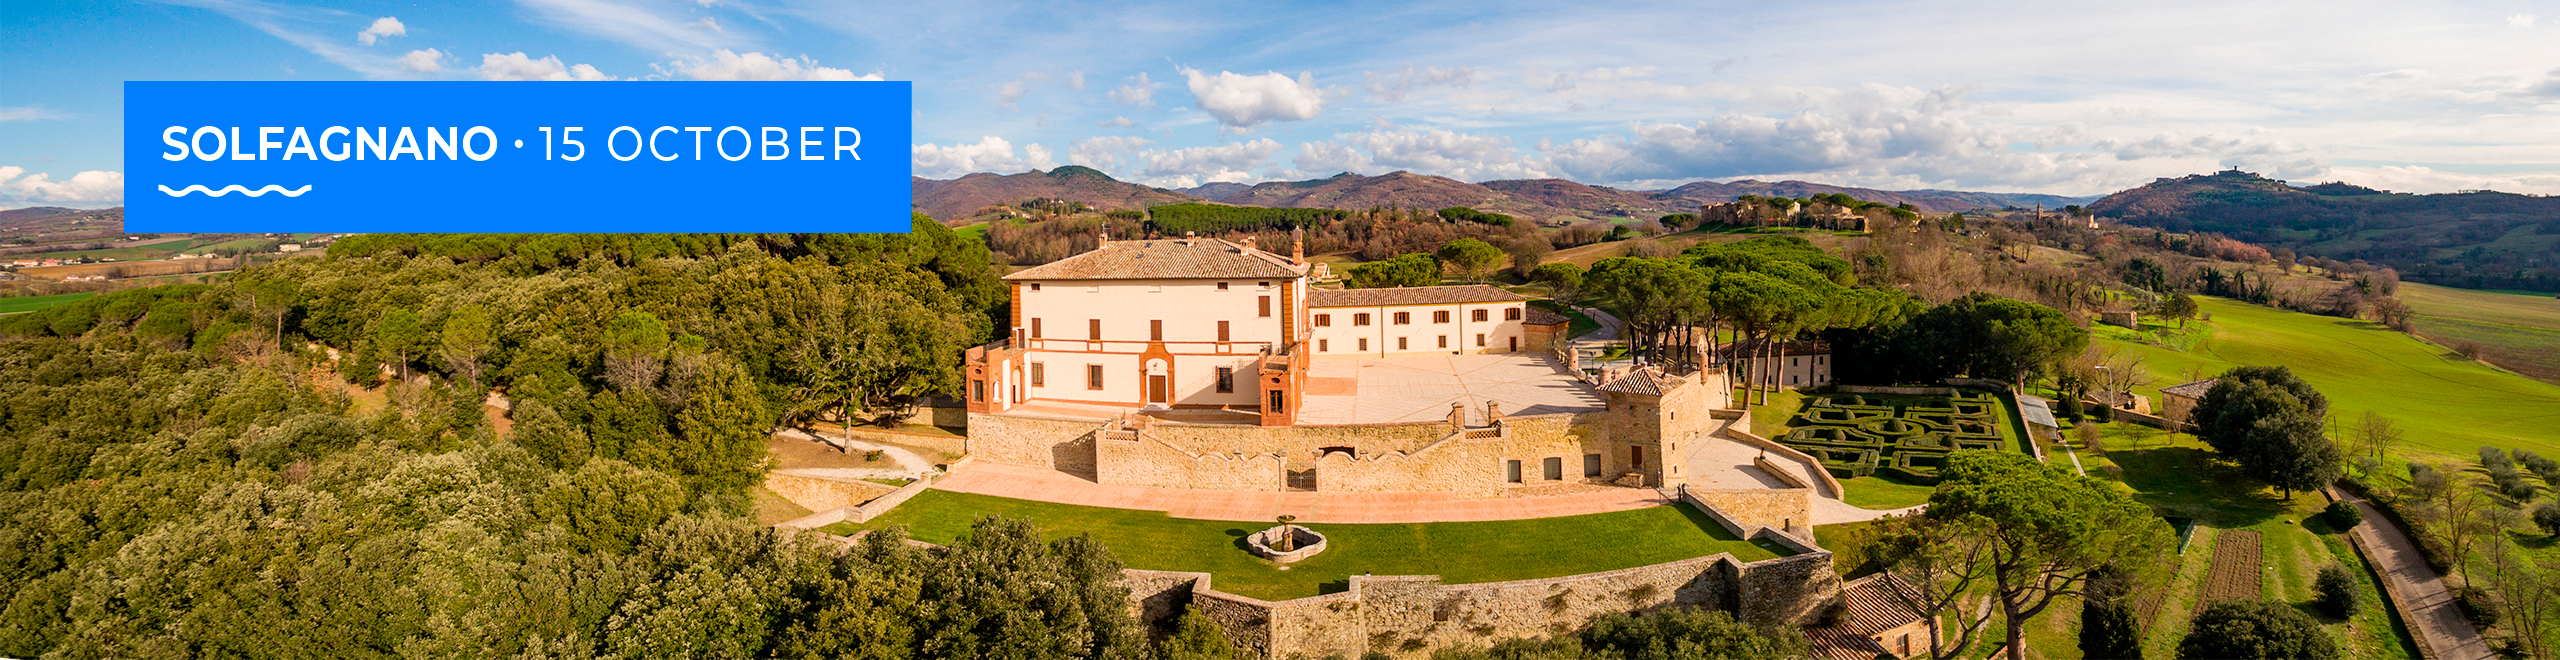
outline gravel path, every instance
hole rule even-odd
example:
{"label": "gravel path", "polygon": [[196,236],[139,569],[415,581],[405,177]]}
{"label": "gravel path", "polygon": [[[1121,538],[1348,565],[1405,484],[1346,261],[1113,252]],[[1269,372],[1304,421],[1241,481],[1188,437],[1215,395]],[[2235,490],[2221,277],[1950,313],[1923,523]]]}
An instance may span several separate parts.
{"label": "gravel path", "polygon": [[2335,498],[2354,504],[2364,519],[2350,531],[2360,547],[2384,578],[2386,594],[2399,606],[2402,616],[2432,660],[2485,660],[2494,657],[2477,630],[2464,615],[2439,574],[2426,564],[2408,536],[2371,504],[2334,487],[2329,490]]}

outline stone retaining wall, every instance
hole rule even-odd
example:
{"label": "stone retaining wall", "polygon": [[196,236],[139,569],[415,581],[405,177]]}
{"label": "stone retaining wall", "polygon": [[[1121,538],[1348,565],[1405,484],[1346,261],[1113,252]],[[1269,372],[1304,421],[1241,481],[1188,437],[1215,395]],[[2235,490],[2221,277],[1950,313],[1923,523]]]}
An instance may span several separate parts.
{"label": "stone retaining wall", "polygon": [[1794,488],[1811,489],[1810,485],[1796,470],[1788,469],[1774,462],[1767,459],[1765,455],[1754,455],[1754,466]]}
{"label": "stone retaining wall", "polygon": [[1802,461],[1810,467],[1815,479],[1821,483],[1821,488],[1828,491],[1816,494],[1826,497],[1840,498],[1844,491],[1834,476],[1824,469],[1820,461],[1800,450],[1755,435],[1745,430],[1748,425],[1748,419],[1737,421],[1722,431],[1724,436],[1766,451]]}
{"label": "stone retaining wall", "polygon": [[1851,385],[1835,385],[1831,388],[1834,392],[1857,394],[1903,395],[1955,396],[1956,389],[1948,387],[1869,386]]}
{"label": "stone retaining wall", "polygon": [[[2182,426],[2165,418],[2116,408],[2109,413],[2114,420],[2139,424],[2163,430],[2174,431],[2180,430]],[[2093,402],[2084,402],[2084,405],[2094,408],[2103,406]]]}
{"label": "stone retaining wall", "polygon": [[812,511],[822,511],[861,504],[894,491],[898,487],[847,478],[799,474],[789,470],[778,470],[767,473],[764,483],[765,487],[795,504]]}
{"label": "stone retaining wall", "polygon": [[1710,490],[1683,486],[1680,490],[1681,500],[1707,513],[1737,536],[1751,539],[1765,528],[1783,530],[1793,533],[1808,534],[1812,521],[1809,489],[1756,489]]}

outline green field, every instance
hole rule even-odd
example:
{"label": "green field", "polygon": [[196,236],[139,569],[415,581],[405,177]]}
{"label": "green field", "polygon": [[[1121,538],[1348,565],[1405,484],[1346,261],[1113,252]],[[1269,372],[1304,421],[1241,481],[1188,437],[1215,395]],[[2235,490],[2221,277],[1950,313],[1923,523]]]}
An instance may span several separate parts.
{"label": "green field", "polygon": [[2461,289],[2414,283],[2402,283],[2397,296],[2419,314],[2482,322],[2560,330],[2560,298],[2550,294],[2525,294]]}
{"label": "green field", "polygon": [[2234,366],[2286,366],[2328,397],[2342,433],[2368,410],[2393,419],[2408,437],[2400,451],[2463,458],[2484,444],[2529,449],[2546,454],[2560,453],[2560,386],[2529,379],[2450,354],[2444,349],[2368,322],[2304,314],[2199,296],[2200,309],[2212,315],[2213,332],[2184,351],[2139,343],[2131,330],[2101,325],[2093,329],[2099,345],[2141,357],[2153,377],[2150,390],[2186,382],[2189,376],[2213,377]]}
{"label": "green field", "polygon": [[1621,512],[1516,521],[1404,524],[1307,524],[1329,537],[1327,551],[1283,569],[1246,551],[1242,537],[1275,524],[1177,519],[1156,511],[1074,506],[929,490],[864,526],[844,523],[820,529],[835,534],[902,524],[916,540],[946,544],[965,535],[976,518],[987,514],[1030,519],[1051,539],[1086,532],[1109,547],[1130,568],[1209,572],[1218,590],[1274,601],[1345,590],[1349,575],[1440,575],[1448,583],[1475,583],[1555,577],[1633,567],[1729,552],[1745,563],[1780,556],[1783,549],[1738,539],[1689,506],[1661,506]]}
{"label": "green field", "polygon": [[73,302],[97,295],[93,292],[42,296],[0,298],[0,314],[15,313],[33,311]]}

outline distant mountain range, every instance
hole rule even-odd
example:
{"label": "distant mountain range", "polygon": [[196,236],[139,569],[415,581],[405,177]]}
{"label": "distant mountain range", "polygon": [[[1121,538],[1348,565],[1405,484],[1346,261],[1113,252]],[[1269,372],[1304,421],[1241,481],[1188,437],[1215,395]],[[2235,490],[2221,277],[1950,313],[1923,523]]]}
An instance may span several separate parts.
{"label": "distant mountain range", "polygon": [[2394,267],[2409,280],[2462,287],[2560,291],[2560,224],[2560,198],[2485,191],[2438,194],[2393,193],[2339,182],[2299,187],[2238,170],[2158,180],[2149,184],[2109,195],[2087,206],[2101,216],[2177,232],[2214,232],[2262,245],[2340,260],[2361,259]]}
{"label": "distant mountain range", "polygon": [[1747,180],[1724,183],[1703,180],[1663,191],[1626,190],[1553,179],[1487,181],[1479,184],[1401,171],[1375,176],[1346,173],[1321,179],[1246,184],[1219,182],[1183,189],[1165,189],[1118,181],[1099,171],[1083,166],[1065,166],[1050,170],[1008,175],[977,173],[950,180],[913,179],[915,207],[937,219],[954,220],[969,217],[984,207],[1042,198],[1076,201],[1107,209],[1134,209],[1179,202],[1208,202],[1269,207],[1359,209],[1380,207],[1437,208],[1464,206],[1560,225],[1586,219],[1634,218],[1647,219],[1671,213],[1692,212],[1701,204],[1729,201],[1741,195],[1801,197],[1819,193],[1844,193],[1861,199],[1894,204],[1909,203],[1925,211],[1938,213],[2041,204],[2051,207],[2086,203],[2095,197],[1929,190],[1889,191],[1794,181],[1770,182]]}

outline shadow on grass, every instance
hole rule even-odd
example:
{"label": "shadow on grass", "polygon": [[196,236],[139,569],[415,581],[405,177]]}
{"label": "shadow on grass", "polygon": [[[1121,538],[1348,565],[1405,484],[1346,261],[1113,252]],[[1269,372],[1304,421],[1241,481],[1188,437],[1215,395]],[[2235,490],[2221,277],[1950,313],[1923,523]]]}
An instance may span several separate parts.
{"label": "shadow on grass", "polygon": [[[2168,445],[2137,448],[2113,448],[2106,451],[2107,457],[2122,471],[2124,482],[2138,492],[2136,497],[2154,506],[2165,515],[2196,518],[2213,527],[2230,529],[2248,527],[2277,517],[2296,504],[2239,471],[2208,448],[2185,445]],[[2293,498],[2318,497],[2316,493],[2296,492]]]}

